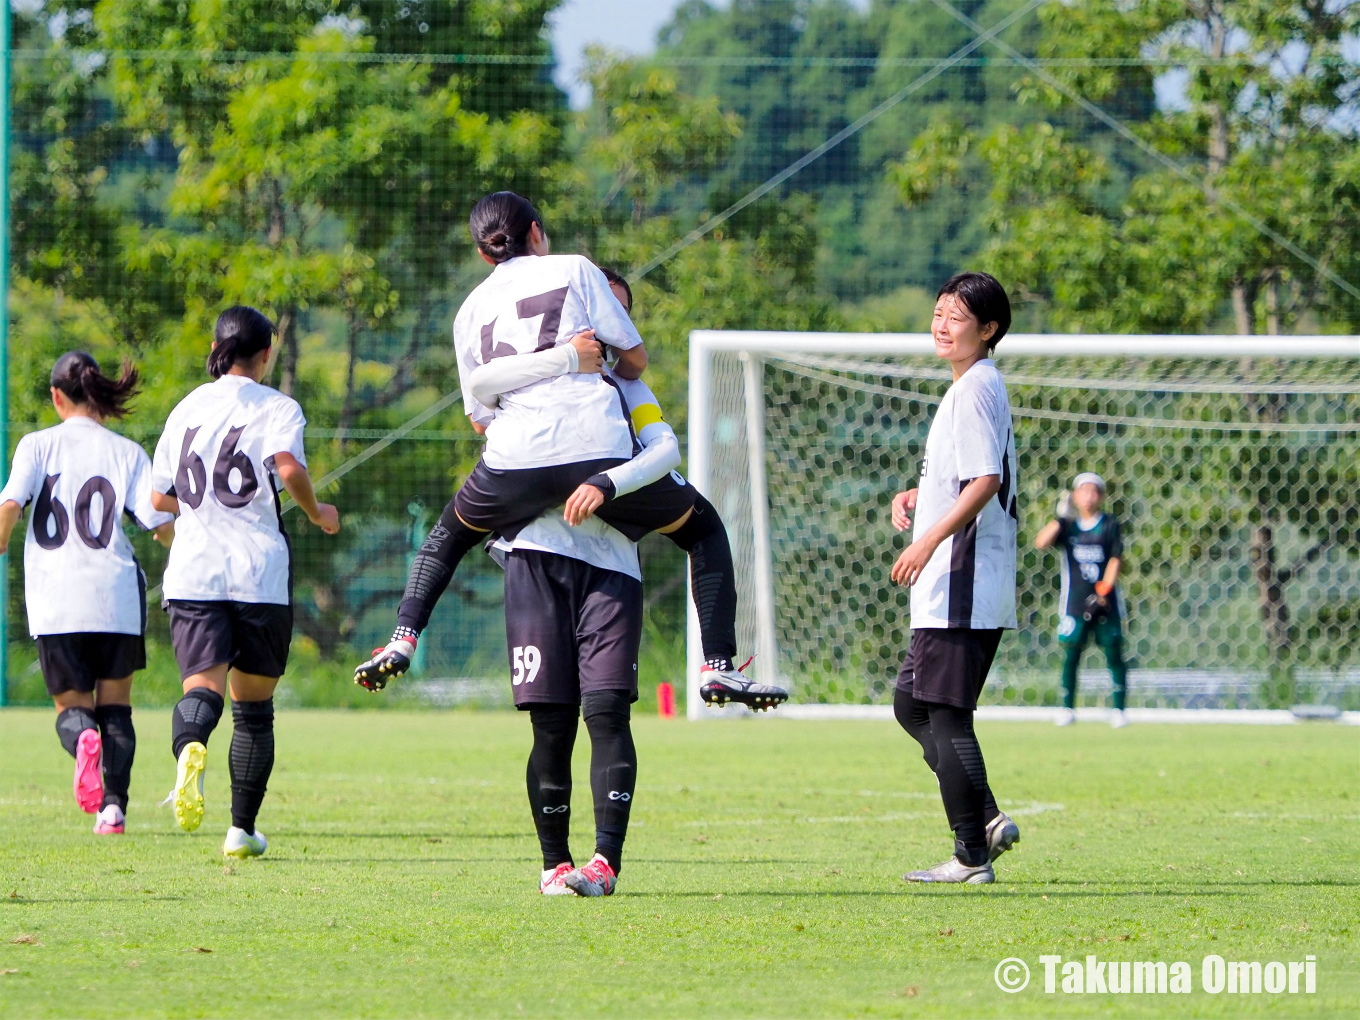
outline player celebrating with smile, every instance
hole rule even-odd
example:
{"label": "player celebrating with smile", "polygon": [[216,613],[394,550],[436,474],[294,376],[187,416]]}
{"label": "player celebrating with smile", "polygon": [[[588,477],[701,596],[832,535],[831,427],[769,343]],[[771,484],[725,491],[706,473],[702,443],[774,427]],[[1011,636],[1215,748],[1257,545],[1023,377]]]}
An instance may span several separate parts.
{"label": "player celebrating with smile", "polygon": [[955,854],[940,865],[903,876],[909,882],[990,884],[995,878],[991,862],[1019,839],[1018,827],[996,806],[973,725],[974,713],[1003,632],[1017,627],[1015,594],[1017,518],[1014,434],[1006,387],[990,355],[1010,326],[1011,312],[1005,289],[989,274],[963,272],[947,281],[939,291],[931,325],[937,355],[951,363],[953,381],[930,424],[918,487],[897,495],[892,502],[892,522],[900,532],[913,524],[907,513],[915,512],[912,544],[896,560],[890,575],[896,583],[911,585],[911,643],[897,682],[893,710],[899,723],[919,744],[938,782],[948,821],[955,834]]}
{"label": "player celebrating with smile", "polygon": [[141,446],[102,427],[105,419],[123,417],[138,385],[138,372],[126,364],[119,379],[105,377],[90,354],[76,350],[60,357],[50,374],[51,398],[62,424],[24,436],[17,445],[12,472],[0,496],[0,553],[4,553],[22,510],[33,503],[24,549],[26,607],[46,685],[58,711],[56,728],[63,747],[76,761],[73,791],[82,810],[97,814],[94,831],[99,834],[123,834],[136,740],[129,697],[135,670],[145,668],[145,579],[120,522],[124,513],[169,546],[174,518],[152,506],[151,462]]}
{"label": "player celebrating with smile", "polygon": [[202,779],[208,739],[223,715],[225,693],[230,689],[234,727],[229,756],[232,792],[232,824],[224,841],[223,854],[244,858],[265,853],[267,840],[254,826],[274,763],[273,693],[287,662],[293,622],[291,551],[281,517],[277,479],[313,523],[332,536],[341,528],[335,507],[317,502],[302,450],[305,419],[296,401],[263,384],[275,327],[256,309],[237,305],[219,315],[207,368],[215,381],[195,389],[172,410],[155,452],[153,478],[156,507],[181,515],[164,577],[164,594],[184,693],[173,713],[172,742],[178,773],[171,797],[177,823],[187,832],[199,828],[203,813]]}

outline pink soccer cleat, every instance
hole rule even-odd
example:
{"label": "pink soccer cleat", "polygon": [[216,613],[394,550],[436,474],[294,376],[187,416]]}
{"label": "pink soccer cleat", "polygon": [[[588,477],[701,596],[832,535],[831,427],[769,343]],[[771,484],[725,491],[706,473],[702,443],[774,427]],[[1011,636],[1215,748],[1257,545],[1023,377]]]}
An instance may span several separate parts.
{"label": "pink soccer cleat", "polygon": [[566,886],[564,878],[574,870],[574,865],[567,862],[562,862],[554,870],[542,870],[540,882],[540,892],[544,895],[577,895],[572,889]]}
{"label": "pink soccer cleat", "polygon": [[588,897],[608,896],[613,894],[617,880],[615,873],[603,856],[597,854],[584,867],[576,869],[564,876],[564,884],[579,896]]}
{"label": "pink soccer cleat", "polygon": [[101,770],[102,748],[99,731],[95,729],[83,730],[78,739],[73,785],[75,799],[84,812],[94,814],[100,810],[103,798],[103,791]]}

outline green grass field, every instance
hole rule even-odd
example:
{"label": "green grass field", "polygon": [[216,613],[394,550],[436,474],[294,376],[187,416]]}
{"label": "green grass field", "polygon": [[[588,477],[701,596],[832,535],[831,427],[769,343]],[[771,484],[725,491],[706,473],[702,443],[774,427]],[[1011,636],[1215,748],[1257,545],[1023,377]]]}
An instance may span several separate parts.
{"label": "green grass field", "polygon": [[[723,722],[698,725],[644,718],[637,725],[641,775],[620,892],[610,900],[544,899],[535,892],[539,861],[523,787],[528,721],[511,713],[288,712],[279,717],[278,765],[259,825],[272,839],[267,858],[226,866],[218,848],[228,822],[227,722],[211,746],[204,828],[187,837],[157,803],[173,781],[166,710],[143,711],[128,835],[96,839],[70,797],[70,763],[55,739],[50,711],[1,712],[0,1016],[1201,1016],[1360,1015],[1360,730],[1324,724],[1278,728],[981,726],[993,786],[1022,827],[1023,843],[1000,862],[994,887],[907,889],[899,874],[942,859],[950,845],[934,783],[906,736],[888,723]],[[1193,995],[1045,995],[1039,955],[1191,962]],[[1200,960],[1211,952],[1232,960],[1318,960],[1316,995],[1210,995],[1200,989]],[[577,751],[577,854],[590,852],[585,732]],[[1026,959],[1035,977],[1019,995],[999,992],[992,971],[1005,956]]]}

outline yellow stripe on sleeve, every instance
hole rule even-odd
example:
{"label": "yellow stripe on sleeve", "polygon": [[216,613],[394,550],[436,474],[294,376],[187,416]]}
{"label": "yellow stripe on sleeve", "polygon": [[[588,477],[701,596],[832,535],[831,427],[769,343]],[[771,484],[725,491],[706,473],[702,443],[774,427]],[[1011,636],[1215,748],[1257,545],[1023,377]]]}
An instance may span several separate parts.
{"label": "yellow stripe on sleeve", "polygon": [[639,433],[648,426],[664,421],[660,407],[656,404],[645,404],[632,409],[632,420],[635,432]]}

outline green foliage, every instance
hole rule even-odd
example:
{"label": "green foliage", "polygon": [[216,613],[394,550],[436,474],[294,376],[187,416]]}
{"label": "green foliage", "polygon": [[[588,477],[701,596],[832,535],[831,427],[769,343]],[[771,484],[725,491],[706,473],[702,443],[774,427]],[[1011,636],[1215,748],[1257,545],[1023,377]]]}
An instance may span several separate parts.
{"label": "green foliage", "polygon": [[[1071,727],[981,723],[989,780],[1023,832],[1019,846],[997,861],[998,884],[969,890],[906,888],[901,873],[943,859],[952,843],[935,782],[914,744],[892,721],[848,723],[756,721],[691,725],[635,716],[639,779],[618,893],[604,902],[539,896],[540,857],[523,786],[530,725],[521,713],[278,713],[276,765],[259,823],[271,842],[264,859],[224,864],[218,844],[228,824],[227,722],[209,744],[204,826],[186,836],[158,803],[173,783],[169,712],[136,712],[140,740],[126,836],[95,838],[70,796],[71,763],[53,736],[51,709],[0,713],[0,741],[8,752],[0,787],[6,814],[0,868],[6,900],[0,954],[6,1013],[23,1016],[509,1016],[634,1017],[1053,1017],[1197,1015],[1354,1016],[1360,1006],[1359,903],[1349,851],[1356,838],[1353,733],[1335,724],[1260,727]],[[1045,995],[1038,957],[1052,952],[1070,959],[1191,961],[1194,995]],[[1232,960],[1317,960],[1317,994],[1248,997],[1200,992],[1199,961],[1210,952]],[[578,856],[589,850],[588,740],[577,738],[573,836]],[[1024,958],[1033,976],[1024,993],[1003,996],[993,979],[999,960]],[[545,958],[591,969],[598,981],[544,969]],[[99,975],[94,995],[72,974]]]}

